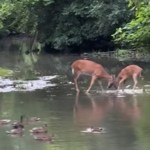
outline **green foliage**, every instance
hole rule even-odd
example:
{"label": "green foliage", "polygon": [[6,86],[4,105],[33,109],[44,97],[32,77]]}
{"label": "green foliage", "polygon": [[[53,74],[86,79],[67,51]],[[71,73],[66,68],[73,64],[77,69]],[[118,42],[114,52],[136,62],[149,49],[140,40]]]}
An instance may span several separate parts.
{"label": "green foliage", "polygon": [[4,77],[5,76],[11,76],[13,73],[13,71],[8,69],[2,68],[0,68],[0,76]]}
{"label": "green foliage", "polygon": [[9,1],[4,2],[6,3],[0,2],[0,29],[1,31],[4,27],[4,20],[9,16],[10,16],[14,7],[14,5],[10,3],[9,2]]}
{"label": "green foliage", "polygon": [[24,0],[20,1],[16,0],[13,0],[12,3],[12,4],[14,7],[12,11],[11,15],[6,18],[5,22],[4,22],[8,30],[11,31],[19,33],[21,32],[22,33],[34,33],[36,29],[37,23],[36,16],[37,15],[32,13],[32,5],[39,0],[33,0],[32,3],[28,0]]}
{"label": "green foliage", "polygon": [[38,30],[37,28],[38,22],[43,18],[38,18],[40,13],[45,13],[36,10],[40,7],[45,7],[48,5],[49,5],[55,1],[51,0],[20,0],[22,1],[14,0],[2,0],[4,1],[0,2],[0,30],[3,31],[8,31],[8,33],[12,33],[10,32],[17,33],[26,33],[32,35],[34,35],[37,31]]}
{"label": "green foliage", "polygon": [[72,45],[77,45],[81,44],[84,40],[95,39],[98,37],[107,37],[114,33],[115,29],[119,26],[126,21],[130,20],[130,13],[128,9],[127,10],[127,5],[126,1],[122,0],[116,0],[112,1],[106,0],[82,0],[84,1],[76,0],[16,0],[3,0],[0,4],[0,12],[2,12],[0,15],[0,29],[4,31],[12,32],[17,33],[26,33],[34,36],[37,32],[38,34],[37,38],[44,44],[50,44],[52,48],[59,49],[64,49]]}
{"label": "green foliage", "polygon": [[142,47],[140,46],[146,47],[150,47],[150,3],[148,2],[140,1],[142,2],[136,1],[136,3],[134,3],[134,1],[130,0],[129,6],[132,6],[132,8],[135,12],[135,15],[133,19],[128,23],[122,27],[118,28],[114,34],[113,33],[113,37],[116,43],[121,43],[123,46],[128,45],[128,47]]}
{"label": "green foliage", "polygon": [[[127,7],[126,3],[122,0],[109,1],[103,0],[90,0],[86,1],[74,0],[70,1],[64,0],[62,1],[57,1],[52,5],[48,7],[49,9],[47,13],[45,15],[43,19],[39,24],[39,27],[41,35],[42,40],[44,42],[46,38],[46,43],[51,43],[52,47],[56,49],[64,49],[68,46],[74,45],[74,44],[78,45],[80,44],[85,40],[91,39],[95,39],[100,36],[105,37],[106,37],[112,34],[115,30],[116,26],[117,26],[126,20],[130,18],[129,12],[127,11]],[[124,20],[124,15],[127,16]]]}

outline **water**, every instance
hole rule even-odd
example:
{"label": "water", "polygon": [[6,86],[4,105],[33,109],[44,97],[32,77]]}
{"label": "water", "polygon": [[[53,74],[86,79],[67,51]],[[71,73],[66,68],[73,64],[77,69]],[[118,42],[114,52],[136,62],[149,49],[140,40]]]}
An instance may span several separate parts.
{"label": "water", "polygon": [[[49,149],[54,150],[58,149],[71,150],[81,150],[79,149],[88,150],[109,150],[107,149],[116,150],[146,150],[150,149],[150,121],[149,117],[150,111],[149,107],[150,105],[150,93],[145,93],[135,94],[129,93],[119,96],[111,92],[109,93],[100,93],[98,84],[94,85],[89,95],[84,93],[88,85],[88,77],[81,77],[80,82],[79,82],[81,90],[80,94],[76,94],[74,86],[72,83],[72,79],[70,65],[76,59],[82,57],[71,55],[59,56],[45,55],[39,56],[19,55],[15,53],[7,52],[3,52],[0,56],[1,57],[0,62],[2,67],[6,67],[15,71],[16,71],[16,78],[28,79],[34,76],[57,75],[58,77],[50,81],[57,85],[55,86],[28,92],[29,91],[0,93],[0,117],[17,121],[22,114],[28,117],[36,116],[41,118],[41,121],[48,123],[48,133],[54,135],[52,144],[35,141],[28,131],[35,126],[42,126],[43,123],[30,124],[26,124],[23,136],[19,137],[13,137],[5,133],[5,131],[10,130],[10,126],[0,126],[0,150],[42,150]],[[108,68],[108,70],[115,73],[124,65],[129,62],[120,62],[112,60],[111,66],[107,59],[103,59],[105,60],[95,59],[95,61],[100,62]],[[102,127],[106,131],[103,133],[96,134],[88,133],[82,133],[81,131],[91,126]],[[146,70],[145,77],[146,75],[145,81],[138,84],[149,84],[149,79],[150,70],[146,67],[148,64],[142,64]],[[106,82],[105,81],[103,83],[105,88]],[[126,83],[130,85],[130,82]]]}

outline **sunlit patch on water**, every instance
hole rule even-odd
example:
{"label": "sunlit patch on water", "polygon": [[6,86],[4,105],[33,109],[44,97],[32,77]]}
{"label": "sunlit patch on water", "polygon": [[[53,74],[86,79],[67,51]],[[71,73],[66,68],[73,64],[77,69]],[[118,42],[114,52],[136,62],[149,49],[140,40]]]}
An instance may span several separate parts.
{"label": "sunlit patch on water", "polygon": [[145,87],[141,89],[139,88],[135,89],[131,89],[127,88],[129,89],[125,89],[121,90],[123,89],[119,90],[108,90],[104,91],[104,93],[108,93],[117,94],[118,97],[122,97],[125,95],[123,94],[128,94],[132,95],[137,94],[150,93],[150,86],[143,86]]}
{"label": "sunlit patch on water", "polygon": [[5,92],[20,91],[34,91],[38,89],[43,89],[43,88],[56,86],[56,84],[52,83],[50,83],[50,79],[51,80],[57,77],[57,75],[53,75],[55,76],[45,76],[39,77],[35,80],[13,80],[4,78],[0,78],[0,92]]}
{"label": "sunlit patch on water", "polygon": [[138,94],[142,94],[143,93],[143,89],[134,89],[136,90],[130,89],[125,89],[123,90],[108,90],[104,92],[107,93],[112,93],[125,94],[125,93],[128,94],[133,94],[137,93]]}
{"label": "sunlit patch on water", "polygon": [[123,94],[118,94],[115,96],[120,97],[125,97],[125,95]]}
{"label": "sunlit patch on water", "polygon": [[68,82],[68,84],[75,84],[72,82]]}
{"label": "sunlit patch on water", "polygon": [[135,95],[146,94],[150,94],[150,85],[144,85],[143,88],[140,88],[132,89],[132,86],[129,87],[129,86],[124,89],[117,90],[111,89],[113,90],[106,90],[106,89],[102,91],[100,90],[94,91],[95,93],[103,95],[113,95],[117,97],[126,97],[128,95]]}

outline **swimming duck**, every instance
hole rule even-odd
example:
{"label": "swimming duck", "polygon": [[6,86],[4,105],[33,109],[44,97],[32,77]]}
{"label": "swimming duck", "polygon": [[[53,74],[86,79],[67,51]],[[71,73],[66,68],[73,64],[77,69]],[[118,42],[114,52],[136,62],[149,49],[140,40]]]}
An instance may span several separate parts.
{"label": "swimming duck", "polygon": [[91,133],[102,133],[103,129],[104,128],[98,127],[92,127],[94,126],[86,128],[87,129],[80,132]]}
{"label": "swimming duck", "polygon": [[92,133],[101,133],[103,130],[103,128],[99,127],[92,127]]}
{"label": "swimming duck", "polygon": [[14,129],[21,128],[23,129],[24,127],[23,122],[24,116],[22,114],[20,117],[20,121],[14,122],[12,125],[12,126]]}
{"label": "swimming duck", "polygon": [[51,136],[47,134],[37,134],[33,136],[34,139],[40,141],[47,141],[52,142],[52,136]]}
{"label": "swimming duck", "polygon": [[19,127],[17,128],[11,129],[10,131],[6,131],[7,134],[22,134],[24,130],[25,129]]}
{"label": "swimming duck", "polygon": [[47,124],[43,124],[45,125],[42,127],[35,127],[30,130],[31,133],[47,133],[48,131],[47,127],[48,129]]}
{"label": "swimming duck", "polygon": [[6,125],[10,123],[12,121],[8,119],[3,119],[1,120],[0,121],[0,125]]}

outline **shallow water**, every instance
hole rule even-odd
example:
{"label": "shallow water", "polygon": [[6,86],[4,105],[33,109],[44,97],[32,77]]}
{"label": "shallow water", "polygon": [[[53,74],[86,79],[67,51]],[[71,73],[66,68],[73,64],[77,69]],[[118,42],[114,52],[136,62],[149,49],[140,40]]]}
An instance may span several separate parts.
{"label": "shallow water", "polygon": [[[0,117],[17,121],[22,114],[29,118],[30,117],[36,116],[41,118],[41,122],[32,124],[25,124],[25,130],[23,135],[18,137],[12,137],[4,132],[11,129],[10,125],[0,127],[0,149],[10,150],[41,150],[50,149],[78,150],[82,149],[89,150],[96,150],[100,149],[105,150],[111,149],[112,150],[146,150],[150,149],[150,122],[149,118],[150,110],[150,94],[145,92],[137,93],[121,93],[121,96],[113,92],[107,92],[101,93],[97,84],[94,85],[91,91],[91,94],[85,94],[85,91],[88,85],[88,77],[81,77],[79,82],[81,91],[78,95],[75,90],[71,74],[70,65],[74,60],[82,56],[72,56],[74,55],[57,56],[48,55],[36,56],[37,60],[29,64],[25,62],[27,56],[22,57],[22,59],[14,53],[5,58],[5,61],[0,59],[2,66],[17,71],[16,78],[20,78],[25,79],[34,76],[50,76],[57,75],[57,77],[50,82],[56,86],[51,86],[33,91],[19,91],[4,93],[0,93]],[[33,127],[38,126],[42,126],[45,121],[48,125],[48,133],[54,135],[52,144],[35,141],[28,131]],[[110,72],[116,72],[128,62],[120,62],[112,60],[111,66],[107,60],[92,58],[90,58],[106,66]],[[104,128],[105,132],[100,134],[82,133],[81,131],[91,126],[100,127]],[[149,79],[150,70],[147,70],[145,74],[145,81],[140,81],[139,85],[141,88],[144,83],[149,85],[150,81]],[[148,64],[141,64],[146,69]],[[105,81],[103,81],[104,88],[106,85]],[[130,81],[126,84],[132,84]],[[139,64],[141,63],[137,62],[135,63]]]}

